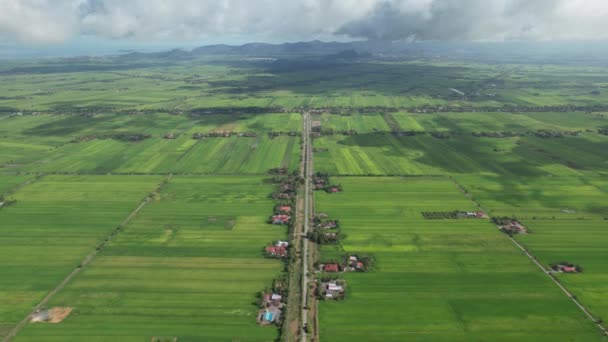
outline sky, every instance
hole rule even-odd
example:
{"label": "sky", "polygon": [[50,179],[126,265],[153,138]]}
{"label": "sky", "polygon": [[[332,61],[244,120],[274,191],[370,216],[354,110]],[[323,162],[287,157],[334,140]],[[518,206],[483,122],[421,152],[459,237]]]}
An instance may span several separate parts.
{"label": "sky", "polygon": [[0,46],[21,47],[25,49],[50,49],[88,42],[92,45],[133,46],[163,46],[167,44],[183,47],[220,43],[237,44],[254,41],[275,43],[284,41],[385,39],[392,40],[487,41],[513,41],[608,40],[608,0],[0,0]]}

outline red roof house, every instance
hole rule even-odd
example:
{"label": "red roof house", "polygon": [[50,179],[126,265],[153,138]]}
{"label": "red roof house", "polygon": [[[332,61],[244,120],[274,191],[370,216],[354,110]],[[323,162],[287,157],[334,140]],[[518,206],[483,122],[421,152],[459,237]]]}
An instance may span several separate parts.
{"label": "red roof house", "polygon": [[287,257],[288,251],[288,250],[287,246],[283,245],[278,245],[280,246],[270,246],[266,247],[266,253],[272,256],[281,257]]}
{"label": "red roof house", "polygon": [[290,220],[290,216],[286,215],[274,215],[272,218],[273,224],[284,224],[289,222]]}
{"label": "red roof house", "polygon": [[324,266],[324,271],[327,272],[331,273],[335,273],[339,272],[339,265],[337,264],[327,264],[325,265]]}
{"label": "red roof house", "polygon": [[562,271],[568,273],[576,273],[577,271],[576,267],[566,266],[562,268]]}

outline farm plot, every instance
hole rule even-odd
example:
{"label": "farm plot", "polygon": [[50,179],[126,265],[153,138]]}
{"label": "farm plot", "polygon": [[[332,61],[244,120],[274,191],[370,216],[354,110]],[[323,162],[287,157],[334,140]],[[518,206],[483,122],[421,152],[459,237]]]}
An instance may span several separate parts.
{"label": "farm plot", "polygon": [[325,113],[313,116],[313,122],[319,123],[321,131],[325,132],[334,131],[332,132],[354,131],[360,133],[378,131],[390,131],[391,129],[385,121],[382,115],[377,113],[369,114],[358,114],[352,113],[340,115],[341,114],[334,114]]}
{"label": "farm plot", "polygon": [[32,178],[32,176],[24,175],[0,175],[0,195],[27,181],[28,179]]}
{"label": "farm plot", "polygon": [[[343,254],[374,255],[375,265],[371,272],[339,274],[347,283],[346,299],[338,302],[322,301],[319,306],[320,339],[332,341],[483,341],[528,341],[549,340],[556,341],[601,340],[601,336],[595,327],[562,292],[485,219],[461,219],[425,220],[420,212],[429,211],[475,210],[472,203],[447,178],[376,178],[334,177],[333,181],[342,185],[344,192],[337,194],[320,194],[316,196],[317,212],[323,212],[340,219],[342,231],[347,236],[342,242]],[[330,248],[329,258],[336,254],[336,248]],[[321,258],[325,258],[322,247]]]}
{"label": "farm plot", "polygon": [[75,144],[71,144],[26,167],[30,171],[57,172],[83,172],[104,173],[108,172],[127,173],[147,173],[174,172],[178,173],[261,174],[274,167],[287,167],[295,170],[299,162],[299,137],[279,137],[272,139],[265,135],[254,138],[213,138],[198,141],[186,136],[173,140],[155,138],[136,143],[110,140],[96,140]]}
{"label": "farm plot", "polygon": [[160,182],[161,177],[67,176],[48,176],[21,189],[8,198],[17,202],[0,210],[0,294],[0,336],[4,335],[15,324],[24,318],[34,306],[49,292],[54,288],[113,230],[140,204],[144,197],[156,188]]}
{"label": "farm plot", "polygon": [[[261,174],[274,167],[296,168],[299,162],[299,138],[297,132],[287,136],[288,131],[297,131],[302,119],[299,114],[270,114],[233,116],[229,115],[211,115],[196,119],[159,114],[131,116],[95,116],[91,118],[73,117],[32,128],[27,134],[55,137],[69,134],[70,140],[83,139],[79,142],[66,144],[51,151],[47,151],[25,165],[17,165],[12,169],[23,169],[29,171],[59,172],[120,173],[138,173],[185,172],[234,174],[238,173]],[[237,133],[254,132],[256,137],[205,138],[199,141],[192,138],[195,133],[221,132],[232,131]],[[135,142],[123,137],[111,138],[121,135],[146,134],[147,138]],[[268,135],[273,129],[286,134],[272,138]],[[15,151],[16,160],[22,160],[27,153]],[[171,139],[164,137],[171,133]],[[17,148],[18,143],[11,143]]]}
{"label": "farm plot", "polygon": [[266,221],[275,204],[267,196],[274,188],[261,177],[236,176],[232,177],[174,177],[164,189],[97,257],[74,281],[54,298],[50,304],[55,307],[72,307],[74,311],[68,319],[57,325],[30,324],[15,341],[150,341],[153,336],[186,341],[234,340],[269,341],[278,338],[278,329],[271,327],[261,327],[256,324],[256,294],[272,285],[272,281],[282,273],[283,262],[263,257],[263,247],[274,240],[287,238],[286,227],[268,225]]}
{"label": "farm plot", "polygon": [[602,220],[608,216],[608,208],[605,204],[608,200],[608,189],[598,188],[598,182],[593,181],[597,178],[559,177],[530,178],[524,177],[503,177],[488,175],[461,175],[454,178],[466,188],[476,201],[480,203],[492,216],[512,216],[527,220],[544,219],[560,219],[573,220],[596,219]]}
{"label": "farm plot", "polygon": [[496,112],[490,113],[477,112],[473,113],[447,113],[425,114],[403,113],[393,113],[392,115],[399,124],[402,130],[425,131],[431,132],[436,131],[481,132],[522,132],[533,131],[541,129],[562,131],[591,130],[596,130],[608,125],[608,118],[592,113],[575,112],[537,113],[516,113]]}
{"label": "farm plot", "polygon": [[607,257],[605,246],[608,236],[606,228],[608,189],[603,187],[604,183],[600,178],[558,177],[529,179],[521,178],[460,176],[455,177],[492,216],[506,216],[517,217],[530,230],[531,234],[517,235],[516,239],[523,243],[546,267],[564,262],[580,265],[584,272],[575,274],[559,274],[558,278],[598,317],[605,317],[608,313],[608,304],[603,295],[607,290],[605,285],[608,274],[608,269],[605,264]]}
{"label": "farm plot", "polygon": [[593,174],[603,174],[608,156],[608,138],[595,134],[591,134],[574,137],[554,138],[545,139],[533,136],[506,138],[478,138],[468,134],[459,134],[438,138],[427,134],[421,135],[400,137],[387,133],[370,133],[351,136],[331,136],[318,138],[314,141],[317,170],[340,175],[412,175],[461,174],[478,173],[517,176],[555,176]]}
{"label": "farm plot", "polygon": [[515,237],[521,242],[546,266],[565,262],[581,266],[582,273],[572,274],[561,273],[557,275],[561,282],[585,305],[589,308],[594,316],[599,318],[608,317],[608,299],[605,294],[608,293],[608,266],[606,262],[608,258],[608,251],[606,247],[608,240],[608,230],[605,220],[573,220],[562,219],[558,220],[523,220],[523,223],[534,233]]}

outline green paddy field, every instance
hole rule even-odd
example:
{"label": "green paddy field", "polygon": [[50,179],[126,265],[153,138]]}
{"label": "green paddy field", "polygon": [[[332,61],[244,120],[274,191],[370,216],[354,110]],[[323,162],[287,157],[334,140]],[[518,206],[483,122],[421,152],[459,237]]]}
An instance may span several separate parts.
{"label": "green paddy field", "polygon": [[272,280],[280,275],[284,265],[278,260],[265,259],[262,254],[263,247],[272,241],[287,238],[286,227],[272,226],[266,223],[267,216],[272,212],[273,202],[266,197],[273,189],[262,177],[230,177],[174,177],[152,202],[147,206],[125,227],[123,232],[100,253],[92,264],[48,304],[53,307],[73,307],[75,311],[65,323],[54,325],[29,325],[15,341],[106,341],[110,340],[131,341],[147,341],[154,337],[179,337],[179,341],[246,340],[267,341],[277,339],[277,330],[271,327],[263,328],[256,324],[256,294],[272,284]]}
{"label": "green paddy field", "polygon": [[[328,173],[331,181],[344,187],[338,195],[315,192],[315,211],[339,219],[345,237],[338,246],[320,246],[317,262],[352,254],[373,256],[376,262],[371,272],[339,275],[348,282],[345,301],[320,301],[318,310],[320,341],[608,341],[599,330],[552,281],[487,219],[423,219],[422,211],[484,211],[490,216],[508,216],[519,219],[532,233],[515,237],[544,267],[564,261],[582,265],[584,272],[555,276],[600,321],[608,318],[606,247],[608,234],[608,69],[572,61],[550,65],[433,59],[343,61],[320,66],[305,58],[287,58],[295,67],[281,68],[279,60],[260,60],[236,56],[207,56],[188,59],[102,57],[98,58],[4,61],[0,67],[0,195],[4,204],[0,209],[0,339],[4,338],[50,293],[46,307],[70,307],[73,311],[61,324],[25,324],[12,342],[105,341],[297,341],[300,326],[261,327],[256,324],[256,295],[294,267],[263,255],[264,245],[288,237],[288,228],[266,224],[276,203],[268,195],[276,188],[269,181],[269,169],[278,168],[297,174],[302,162],[303,113],[312,114],[314,171]],[[253,136],[194,139],[195,133],[246,132]],[[137,142],[124,137],[147,136]],[[467,94],[459,97],[451,87]],[[76,269],[75,276],[59,286]]]}
{"label": "green paddy field", "polygon": [[[321,339],[329,341],[537,341],[600,341],[603,337],[571,301],[487,220],[424,220],[421,211],[475,210],[475,206],[462,194],[454,183],[445,177],[422,178],[380,177],[341,177],[334,180],[342,184],[344,192],[340,194],[323,194],[316,196],[316,210],[340,219],[342,228],[347,237],[342,243],[343,253],[359,255],[372,254],[377,261],[372,272],[346,274],[342,276],[348,283],[346,299],[340,302],[321,301],[319,312]],[[336,252],[330,248],[329,255]]]}

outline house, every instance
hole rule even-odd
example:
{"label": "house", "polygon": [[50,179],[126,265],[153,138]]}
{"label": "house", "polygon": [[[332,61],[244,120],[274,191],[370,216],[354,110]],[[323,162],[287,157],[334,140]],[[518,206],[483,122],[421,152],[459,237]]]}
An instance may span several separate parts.
{"label": "house", "polygon": [[323,282],[320,283],[318,295],[321,297],[326,299],[337,300],[344,298],[345,290],[345,282],[342,280],[331,280],[333,281]]}
{"label": "house", "polygon": [[357,270],[362,270],[364,268],[364,264],[361,262],[357,262],[355,267],[356,267]]}
{"label": "house", "polygon": [[176,139],[176,137],[174,133],[169,133],[165,135],[164,138],[164,139],[171,140]]}
{"label": "house", "polygon": [[279,194],[275,194],[274,197],[275,199],[284,200],[293,198],[293,195],[290,193],[277,193]]}
{"label": "house", "polygon": [[288,224],[291,218],[290,216],[286,215],[274,215],[272,218],[272,223],[275,224]]}
{"label": "house", "polygon": [[336,273],[339,272],[339,265],[337,264],[325,264],[323,268],[324,272],[332,273]]}
{"label": "house", "polygon": [[336,221],[328,221],[319,224],[318,227],[325,229],[333,229],[337,228],[338,225]]}
{"label": "house", "polygon": [[554,272],[573,273],[578,273],[583,271],[580,267],[580,266],[569,263],[564,262],[564,263],[557,264],[553,264],[552,263],[551,268]]}
{"label": "house", "polygon": [[340,192],[340,189],[339,188],[334,186],[335,187],[331,187],[329,190],[330,193],[336,193]]}
{"label": "house", "polygon": [[289,206],[279,206],[277,209],[279,210],[277,211],[289,213],[292,211],[292,208]]}
{"label": "house", "polygon": [[336,291],[341,292],[343,289],[341,285],[337,285],[336,283],[329,283],[326,289],[329,291]]}
{"label": "house", "polygon": [[266,247],[266,254],[270,255],[270,256],[283,258],[287,257],[287,249],[288,245],[279,245],[275,246],[270,246]]}

